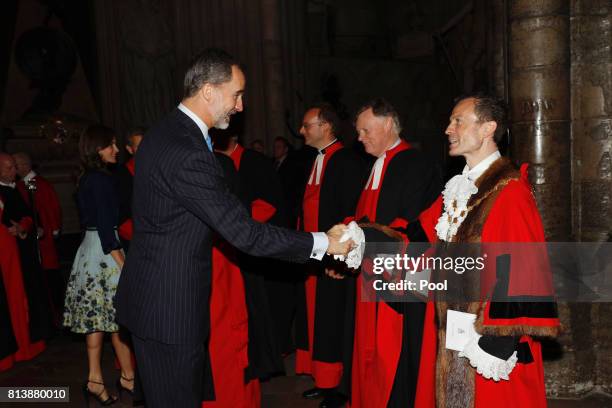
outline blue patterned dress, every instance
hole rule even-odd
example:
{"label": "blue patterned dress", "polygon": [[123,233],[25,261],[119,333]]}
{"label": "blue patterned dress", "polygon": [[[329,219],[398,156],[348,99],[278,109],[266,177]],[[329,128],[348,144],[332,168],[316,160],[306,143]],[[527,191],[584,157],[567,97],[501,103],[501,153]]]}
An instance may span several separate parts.
{"label": "blue patterned dress", "polygon": [[118,217],[119,201],[112,176],[102,171],[90,171],[83,175],[80,181],[77,196],[79,210],[82,226],[86,228],[83,240],[78,249],[72,268],[67,288],[64,315],[64,326],[70,327],[73,333],[91,333],[99,331],[110,332],[118,332],[118,326],[115,320],[115,311],[113,301],[120,275],[120,268],[110,254],[111,250],[120,249],[121,245],[116,232]]}

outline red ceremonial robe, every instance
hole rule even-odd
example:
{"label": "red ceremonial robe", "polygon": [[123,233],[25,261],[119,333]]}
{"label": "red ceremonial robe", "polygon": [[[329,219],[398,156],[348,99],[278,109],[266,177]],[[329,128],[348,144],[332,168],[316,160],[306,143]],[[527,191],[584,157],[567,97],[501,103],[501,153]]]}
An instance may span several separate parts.
{"label": "red ceremonial robe", "polygon": [[[299,288],[298,297],[298,312],[296,318],[296,373],[312,375],[316,387],[328,389],[338,387],[343,371],[343,347],[345,313],[347,298],[354,289],[354,279],[336,280],[328,277],[322,272],[327,260],[321,265],[312,265],[307,269],[308,273],[303,288]],[[363,184],[364,167],[360,158],[352,151],[343,147],[342,143],[336,141],[322,150],[320,158],[313,163],[303,197],[301,224],[302,229],[308,232],[325,231],[354,213]]]}
{"label": "red ceremonial robe", "polygon": [[[252,378],[245,381],[249,363],[249,315],[247,307],[244,278],[241,271],[236,250],[225,242],[221,241],[213,245],[212,280],[210,306],[210,325],[209,352],[215,392],[215,401],[204,401],[201,407],[212,408],[220,407],[255,408],[260,406],[261,398],[259,378]],[[251,213],[253,218],[260,222],[267,222],[277,210],[262,199],[251,200]],[[235,151],[230,155],[236,171],[239,171],[244,150],[243,146],[237,145]]]}
{"label": "red ceremonial robe", "polygon": [[[13,327],[11,320],[11,315],[7,298],[9,294],[5,287],[6,278],[2,275],[10,276],[12,265],[7,265],[6,258],[8,254],[4,253],[12,250],[16,250],[16,245],[13,249],[10,244],[10,240],[12,237],[5,226],[0,224],[0,245],[2,249],[0,252],[0,272],[3,272],[0,276],[0,331],[2,335],[0,338],[0,371],[6,370],[13,366],[14,354],[17,349],[17,345]],[[4,205],[0,198],[0,217],[1,217]]]}
{"label": "red ceremonial robe", "polygon": [[[425,308],[422,303],[411,303],[395,304],[383,302],[367,302],[362,300],[363,271],[358,277],[355,307],[355,323],[350,390],[350,406],[356,408],[412,406],[415,390],[421,340],[421,326]],[[394,227],[405,227],[411,220],[415,220],[423,209],[427,208],[439,193],[439,181],[431,163],[407,144],[404,140],[386,152],[379,187],[372,190],[373,180],[369,181],[361,195],[356,214],[356,219]],[[342,381],[348,384],[348,378]]]}
{"label": "red ceremonial robe", "polygon": [[[33,223],[30,209],[16,188],[0,186],[0,198],[4,203],[3,213],[1,217],[2,222],[7,228],[12,226],[12,222],[18,222],[28,234],[24,239],[16,239],[23,287],[26,295],[28,315],[27,323],[29,328],[30,340],[36,342],[50,337],[52,330],[52,321],[48,299],[45,293],[45,283],[38,257],[35,234],[32,227]],[[17,297],[16,302],[21,303],[22,299]]]}
{"label": "red ceremonial robe", "polygon": [[[32,179],[37,189],[34,191],[35,210],[39,216],[38,221],[39,225],[44,231],[43,237],[38,240],[41,258],[41,265],[44,270],[56,270],[60,268],[59,261],[54,239],[53,232],[61,229],[61,209],[58,197],[51,183],[41,176],[37,175]],[[21,180],[17,183],[17,187],[26,203],[31,207],[30,195],[23,180]]]}
{"label": "red ceremonial robe", "polygon": [[223,408],[227,407],[246,408],[259,408],[261,399],[259,379],[253,379],[245,384],[245,369],[249,366],[248,353],[248,314],[245,299],[245,291],[243,278],[240,269],[237,265],[236,252],[227,242],[219,242],[213,246],[212,261],[212,280],[210,304],[210,322],[211,328],[209,342],[210,361],[215,388],[215,401],[204,401],[201,407],[212,408]]}
{"label": "red ceremonial robe", "polygon": [[[44,350],[46,346],[44,341],[31,342],[28,320],[27,298],[25,292],[20,264],[18,248],[14,237],[10,234],[5,226],[0,223],[0,265],[1,277],[5,294],[0,294],[3,298],[6,293],[6,301],[12,329],[12,333],[3,334],[2,349],[12,349],[4,341],[8,343],[16,342],[17,349],[11,354],[0,359],[0,371],[9,369],[15,361],[25,361],[33,358]],[[0,198],[0,218],[2,217],[3,207],[2,201]]]}
{"label": "red ceremonial robe", "polygon": [[[485,270],[493,272],[481,276],[480,291],[483,300],[496,287],[492,300],[483,301],[476,305],[477,320],[475,326],[478,333],[488,336],[513,336],[517,339],[516,349],[519,360],[509,376],[509,381],[486,379],[473,370],[474,380],[464,387],[464,393],[471,397],[472,407],[483,408],[546,407],[546,402],[541,345],[533,336],[555,336],[559,329],[559,321],[552,297],[552,283],[547,263],[547,254],[536,249],[537,257],[525,262],[524,256],[511,258],[507,281],[496,278],[495,257],[489,256]],[[545,239],[541,219],[527,177],[527,168],[523,166],[520,173],[512,168],[506,159],[500,158],[476,181],[479,191],[469,199],[468,205],[478,202],[463,222],[456,236],[458,242],[478,242],[478,237],[466,235],[464,231],[472,225],[482,225],[481,243],[543,243]],[[439,308],[432,302],[428,302],[422,348],[416,408],[428,408],[454,406],[452,400],[444,394],[445,384],[441,380],[446,367],[440,356],[444,329],[436,327],[436,321],[440,319]],[[435,238],[435,227],[442,212],[442,196],[420,218],[422,227],[430,238]],[[512,296],[532,296],[549,298],[551,301],[533,302],[509,302]],[[505,285],[507,292],[502,294],[504,301],[495,302],[498,287]],[[481,199],[491,192],[490,201]]]}

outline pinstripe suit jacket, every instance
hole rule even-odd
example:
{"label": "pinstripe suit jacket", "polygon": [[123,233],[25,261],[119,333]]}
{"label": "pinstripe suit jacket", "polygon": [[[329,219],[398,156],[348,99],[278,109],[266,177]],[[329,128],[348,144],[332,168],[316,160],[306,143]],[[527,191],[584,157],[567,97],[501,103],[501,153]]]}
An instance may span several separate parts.
{"label": "pinstripe suit jacket", "polygon": [[249,254],[295,261],[305,261],[309,258],[313,245],[312,235],[284,229],[253,221],[238,199],[230,193],[225,183],[223,173],[213,153],[209,151],[199,127],[180,110],[176,109],[149,131],[140,146],[137,154],[133,202],[134,235],[118,287],[115,299],[118,322],[140,337],[152,339],[170,344],[203,342],[208,337],[209,318],[209,298],[211,279],[211,246],[214,229],[237,248]]}

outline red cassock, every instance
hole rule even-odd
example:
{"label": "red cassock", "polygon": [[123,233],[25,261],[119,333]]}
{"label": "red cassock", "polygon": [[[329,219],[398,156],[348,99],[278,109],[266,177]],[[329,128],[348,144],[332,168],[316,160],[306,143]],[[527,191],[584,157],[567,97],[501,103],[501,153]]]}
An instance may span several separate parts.
{"label": "red cassock", "polygon": [[[390,306],[383,302],[362,302],[362,277],[358,276],[355,318],[355,335],[353,351],[351,408],[385,407],[389,398],[400,353],[402,338],[402,326],[403,316],[395,312]],[[376,222],[378,199],[382,188],[372,189],[367,185],[360,198],[356,213],[357,220],[367,217],[369,221]],[[385,161],[381,175],[381,185],[389,164],[397,153],[410,148],[407,143],[402,142],[392,150],[387,151]]]}
{"label": "red cassock", "polygon": [[[421,340],[422,324],[425,308],[422,303],[415,302],[403,303],[379,301],[365,301],[370,295],[362,291],[372,287],[365,283],[369,278],[363,270],[358,278],[355,308],[355,323],[350,390],[350,407],[357,408],[384,407],[389,405],[411,407],[414,400]],[[439,193],[439,180],[431,161],[409,146],[405,141],[401,141],[398,145],[387,151],[382,167],[379,186],[375,189],[373,175],[363,191],[357,208],[356,219],[402,230],[433,202]],[[414,238],[407,231],[401,234],[405,243]]]}
{"label": "red cassock", "polygon": [[[317,388],[332,388],[337,386],[342,375],[342,362],[326,362],[313,359],[313,351],[315,324],[315,311],[317,287],[317,276],[311,273],[306,279],[305,286],[308,341],[310,347],[306,350],[298,348],[296,352],[296,373],[312,375]],[[319,214],[321,191],[327,165],[336,152],[343,148],[342,143],[337,142],[325,149],[319,183],[313,180],[316,178],[316,161],[311,172],[311,181],[306,186],[303,201],[303,230],[307,232],[314,232],[319,231]]]}
{"label": "red cassock", "polygon": [[[15,361],[23,361],[32,359],[46,348],[45,342],[41,340],[33,343],[30,341],[30,337],[28,311],[28,301],[25,292],[20,264],[18,248],[15,239],[8,231],[4,225],[0,224],[0,267],[2,274],[13,331],[17,344],[18,349],[15,353],[0,360],[0,371],[9,369]],[[0,219],[3,210],[0,207]]]}
{"label": "red cassock", "polygon": [[[249,365],[249,319],[246,301],[244,279],[238,263],[236,250],[224,241],[219,241],[213,246],[212,263],[212,282],[210,304],[210,325],[209,352],[215,392],[215,401],[204,401],[201,407],[210,408],[222,407],[255,408],[260,406],[261,396],[259,379],[255,378],[245,383],[245,371]],[[274,207],[263,200],[254,200],[251,204],[251,217],[260,222],[267,222],[276,212]],[[239,144],[230,157],[234,164],[235,170],[239,170],[244,149]]]}
{"label": "red cassock", "polygon": [[[61,229],[61,209],[58,197],[51,183],[40,175],[36,175],[33,179],[37,189],[34,193],[34,198],[36,209],[39,219],[39,227],[42,227],[44,231],[43,237],[38,241],[40,250],[41,260],[41,265],[44,270],[56,270],[60,268],[58,256],[54,240],[53,232]],[[26,203],[31,207],[30,196],[23,180],[17,182],[17,187]]]}
{"label": "red cassock", "polygon": [[212,260],[212,282],[210,304],[210,322],[211,328],[209,342],[210,359],[215,389],[215,401],[209,401],[203,402],[202,406],[208,408],[224,408],[228,407],[245,408],[260,408],[260,384],[258,379],[254,379],[245,384],[245,369],[249,366],[248,355],[248,315],[245,300],[244,282],[240,269],[237,265],[235,249],[225,242],[219,242],[213,247]]}
{"label": "red cassock", "polygon": [[[546,253],[541,246],[529,246],[529,253],[517,257],[513,254],[509,270],[505,302],[495,302],[495,295],[486,302],[487,296],[502,281],[496,277],[495,256],[489,256],[485,274],[480,276],[480,290],[482,301],[477,303],[477,313],[476,331],[486,336],[514,336],[518,339],[519,360],[509,377],[509,381],[503,380],[496,382],[474,372],[475,379],[465,387],[465,394],[472,393],[473,407],[480,408],[546,407],[545,389],[541,345],[533,336],[555,336],[559,328],[559,321],[552,297],[552,282]],[[527,177],[526,165],[522,167],[520,173],[512,169],[505,159],[499,159],[475,182],[480,189],[467,203],[478,202],[497,184],[499,193],[491,195],[493,202],[486,204],[487,199],[482,201],[483,208],[475,207],[470,213],[475,212],[472,221],[469,214],[460,227],[456,237],[462,235],[462,229],[484,222],[480,239],[483,244],[490,243],[543,243],[545,239],[541,219]],[[439,353],[448,351],[441,351],[444,331],[435,324],[440,318],[439,305],[429,301],[426,313],[416,407],[429,408],[449,406],[448,397],[443,393],[444,385],[439,379],[436,386],[436,360],[440,366]],[[442,212],[442,196],[420,217],[421,225],[431,239],[436,240],[434,229]],[[533,296],[552,299],[543,303],[524,303],[507,301],[513,296]],[[472,240],[457,239],[457,242],[476,242]]]}

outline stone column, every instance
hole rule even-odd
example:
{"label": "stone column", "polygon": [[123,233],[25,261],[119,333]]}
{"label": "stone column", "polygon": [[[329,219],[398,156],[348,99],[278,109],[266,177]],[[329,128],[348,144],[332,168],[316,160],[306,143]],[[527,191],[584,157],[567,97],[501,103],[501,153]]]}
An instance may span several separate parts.
{"label": "stone column", "polygon": [[[510,0],[508,6],[509,28],[509,95],[511,111],[511,156],[516,163],[530,163],[529,176],[543,220],[546,236],[549,241],[568,241],[571,235],[571,182],[570,91],[570,33],[569,0]],[[545,352],[556,351],[556,355],[545,365],[547,393],[552,396],[573,396],[579,392],[573,386],[583,381],[584,373],[579,375],[577,355],[572,350],[574,338],[573,333],[580,333],[579,327],[573,328],[577,316],[588,315],[588,310],[575,310],[569,305],[563,304],[559,306],[561,319],[566,327],[571,327],[555,342],[545,343]]]}
{"label": "stone column", "polygon": [[[608,0],[573,0],[571,8],[571,82],[572,104],[571,108],[573,149],[574,235],[582,241],[605,241],[609,239],[612,225],[612,158],[612,3]],[[581,371],[585,374],[584,384],[604,392],[610,392],[612,388],[612,356],[606,352],[612,345],[612,306],[608,303],[582,304],[584,321],[583,331],[579,332],[573,324],[572,331],[580,334],[574,336],[576,357]],[[574,305],[575,311],[580,306]]]}
{"label": "stone column", "polygon": [[510,31],[509,38],[509,79],[511,116],[512,148],[511,155],[516,162],[526,162],[530,164],[530,180],[534,188],[548,240],[553,241],[565,241],[569,239],[571,230],[570,189],[571,184],[570,161],[570,108],[569,21],[568,0],[511,0],[509,4]]}
{"label": "stone column", "polygon": [[584,241],[604,241],[608,239],[612,224],[612,208],[610,204],[612,180],[612,47],[612,2],[599,0],[575,0],[572,4],[571,31],[572,50],[571,54],[572,74],[572,132],[574,143],[574,177],[576,197],[574,201],[576,208],[575,230],[577,237]]}

